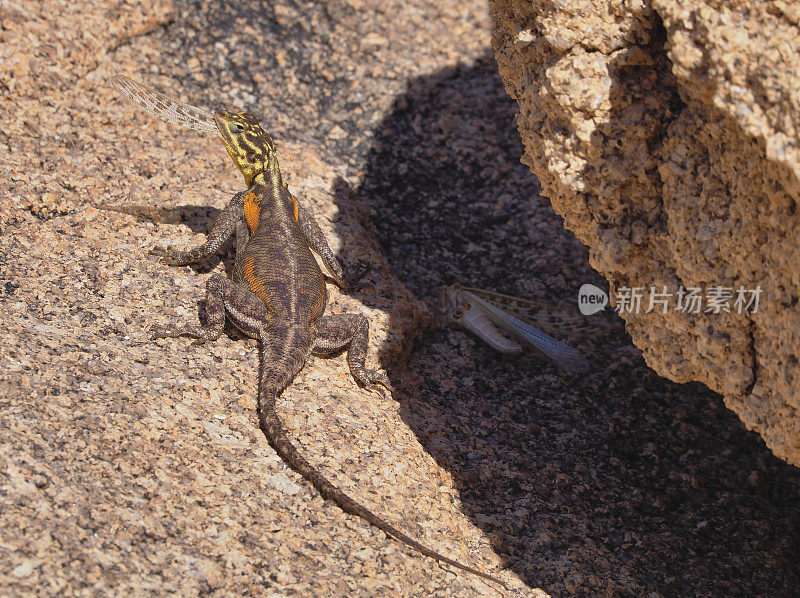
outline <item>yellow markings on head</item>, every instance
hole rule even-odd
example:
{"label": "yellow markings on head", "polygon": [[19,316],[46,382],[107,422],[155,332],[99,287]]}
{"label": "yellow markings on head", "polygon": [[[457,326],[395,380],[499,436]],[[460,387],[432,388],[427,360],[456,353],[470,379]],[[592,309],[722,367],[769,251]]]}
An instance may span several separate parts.
{"label": "yellow markings on head", "polygon": [[258,117],[248,112],[234,113],[221,110],[214,114],[214,119],[228,153],[243,175],[248,186],[258,174],[271,173],[275,168],[272,163],[277,161],[274,142],[269,135],[260,125]]}
{"label": "yellow markings on head", "polygon": [[252,234],[254,232],[258,224],[260,216],[260,200],[256,194],[252,191],[249,191],[244,198],[244,213],[247,224]]}

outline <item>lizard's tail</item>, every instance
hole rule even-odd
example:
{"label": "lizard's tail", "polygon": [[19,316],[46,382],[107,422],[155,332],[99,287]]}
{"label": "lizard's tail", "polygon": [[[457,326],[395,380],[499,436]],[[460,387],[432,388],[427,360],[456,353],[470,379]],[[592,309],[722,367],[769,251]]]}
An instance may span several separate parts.
{"label": "lizard's tail", "polygon": [[268,361],[262,353],[259,384],[258,411],[260,426],[266,437],[281,459],[313,485],[325,499],[332,501],[347,513],[360,517],[406,545],[429,557],[498,584],[507,589],[506,585],[497,578],[474,568],[462,564],[430,549],[391,525],[351,498],[318,472],[300,453],[288,437],[276,411],[276,400],[301,369],[306,357],[302,350],[288,351],[284,348],[280,353],[281,357],[275,362]]}

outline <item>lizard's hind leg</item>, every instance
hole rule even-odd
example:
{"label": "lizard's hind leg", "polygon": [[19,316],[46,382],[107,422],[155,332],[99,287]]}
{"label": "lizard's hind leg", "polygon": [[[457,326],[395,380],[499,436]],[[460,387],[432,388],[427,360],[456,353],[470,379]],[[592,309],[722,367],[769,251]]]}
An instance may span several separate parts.
{"label": "lizard's hind leg", "polygon": [[200,344],[217,339],[223,333],[226,314],[241,331],[249,336],[262,339],[271,313],[266,305],[252,292],[220,274],[213,274],[208,281],[206,291],[206,324],[190,325],[179,329],[159,328],[155,330],[152,339],[187,336],[197,339],[193,344]]}
{"label": "lizard's hind leg", "polygon": [[365,368],[365,362],[368,344],[369,328],[368,319],[362,314],[337,314],[321,318],[315,322],[316,334],[312,350],[315,355],[329,356],[346,348],[348,363],[353,376],[359,385],[369,390],[383,391],[378,386],[383,386],[391,392],[392,388],[386,372]]}

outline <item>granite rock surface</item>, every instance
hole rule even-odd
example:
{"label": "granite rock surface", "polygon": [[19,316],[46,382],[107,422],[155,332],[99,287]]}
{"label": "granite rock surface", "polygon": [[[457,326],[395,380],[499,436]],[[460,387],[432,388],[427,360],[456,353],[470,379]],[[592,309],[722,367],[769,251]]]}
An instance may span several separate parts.
{"label": "granite rock surface", "polygon": [[[189,339],[149,340],[150,329],[175,321],[194,323],[208,273],[231,268],[231,252],[198,268],[166,266],[147,253],[154,245],[195,246],[242,181],[218,140],[159,121],[118,97],[107,81],[119,71],[195,104],[254,108],[255,95],[233,95],[235,88],[217,80],[206,96],[188,97],[177,79],[152,72],[167,37],[179,44],[192,35],[198,8],[164,1],[126,2],[41,2],[32,13],[5,6],[0,55],[4,128],[0,220],[2,355],[3,480],[0,525],[4,554],[0,586],[16,595],[195,595],[206,593],[233,595],[436,595],[443,587],[457,595],[495,594],[492,587],[470,575],[454,575],[327,502],[277,457],[258,428],[255,407],[258,346],[231,331],[217,342],[192,349]],[[402,420],[395,400],[366,392],[355,386],[343,357],[310,363],[281,398],[280,410],[289,432],[307,458],[350,495],[429,546],[472,565],[496,570],[499,563],[479,529],[464,516],[450,476],[437,465]],[[363,226],[368,210],[341,175],[347,168],[327,162],[307,141],[283,139],[275,126],[284,177],[325,232],[334,251],[348,261],[371,264],[366,290],[346,296],[331,287],[327,313],[360,312],[370,318],[372,367],[388,368],[406,355],[428,320],[428,310],[397,280]],[[372,40],[349,33],[359,13],[349,10],[350,22],[327,20],[333,38],[381,47],[389,42],[374,33]],[[326,14],[300,15],[286,4],[268,16],[274,27],[313,26]],[[256,49],[270,31],[239,14],[242,30],[225,40],[232,53],[243,51],[235,36],[254,35],[245,51]],[[204,55],[170,67],[195,69],[203,59],[242,65],[240,55],[227,58],[210,42]],[[254,80],[269,72],[268,65],[252,63]],[[391,370],[398,389],[414,383]],[[298,81],[291,94],[313,96]],[[303,110],[286,114],[286,121],[305,118]],[[314,113],[314,102],[297,101]],[[202,16],[213,21],[213,5]],[[303,51],[302,43],[282,50]]]}
{"label": "granite rock surface", "polygon": [[517,108],[505,93],[489,48],[490,24],[486,3],[366,0],[232,2],[220,0],[76,2],[3,2],[0,15],[0,423],[0,594],[19,596],[173,595],[496,596],[497,590],[470,576],[435,565],[325,501],[276,457],[258,428],[254,410],[257,347],[232,331],[201,349],[184,339],[147,341],[154,325],[197,319],[207,276],[230,268],[232,250],[198,267],[168,268],[147,253],[154,244],[199,244],[217,213],[242,184],[218,140],[155,120],[119,98],[104,82],[119,71],[196,105],[252,110],[273,133],[289,185],[303,197],[343,259],[371,261],[373,288],[345,297],[332,288],[331,311],[367,312],[372,322],[371,362],[386,368],[398,392],[384,399],[357,390],[341,357],[310,363],[280,400],[280,414],[310,460],[357,498],[432,547],[500,574],[519,595],[790,595],[800,583],[798,546],[791,533],[800,519],[800,474],[768,451],[707,388],[674,384],[651,373],[615,317],[596,315],[600,336],[564,339],[583,348],[594,364],[590,375],[570,378],[534,356],[502,357],[458,331],[429,331],[409,350],[428,314],[419,300],[434,298],[439,286],[456,282],[542,300],[573,311],[578,284],[603,281],[588,265],[586,251],[538,195],[538,183],[518,160],[523,150],[512,121]]}
{"label": "granite rock surface", "polygon": [[[493,0],[493,47],[507,91],[520,105],[518,125],[526,150],[524,161],[541,180],[544,192],[569,229],[590,248],[591,265],[607,279],[634,342],[657,372],[677,382],[700,381],[724,396],[726,404],[783,459],[800,466],[800,309],[800,235],[800,146],[800,13],[795,3],[744,1],[682,2],[667,0],[628,2]],[[705,302],[699,307],[678,302],[681,290],[696,289]],[[630,308],[631,288],[643,295],[641,309]],[[653,289],[660,300],[648,314]]]}

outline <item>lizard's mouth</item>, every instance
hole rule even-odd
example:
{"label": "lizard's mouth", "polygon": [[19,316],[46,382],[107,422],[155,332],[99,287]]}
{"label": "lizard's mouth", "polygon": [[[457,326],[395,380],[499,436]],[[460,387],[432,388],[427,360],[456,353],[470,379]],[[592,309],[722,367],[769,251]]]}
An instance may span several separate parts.
{"label": "lizard's mouth", "polygon": [[[214,121],[217,127],[219,134],[227,152],[239,169],[244,177],[247,185],[250,185],[253,177],[257,174],[253,166],[243,154],[239,139],[235,133],[240,133],[244,130],[241,124],[229,118],[225,111],[219,111],[213,115]],[[232,127],[239,127],[238,131],[231,131]]]}
{"label": "lizard's mouth", "polygon": [[230,134],[224,120],[217,114],[213,114],[213,119],[218,131],[218,135],[225,141],[227,147]]}
{"label": "lizard's mouth", "polygon": [[228,153],[235,163],[239,163],[237,158],[236,145],[233,136],[230,131],[228,123],[224,116],[217,113],[213,115],[214,122],[217,128],[219,137],[220,137]]}

